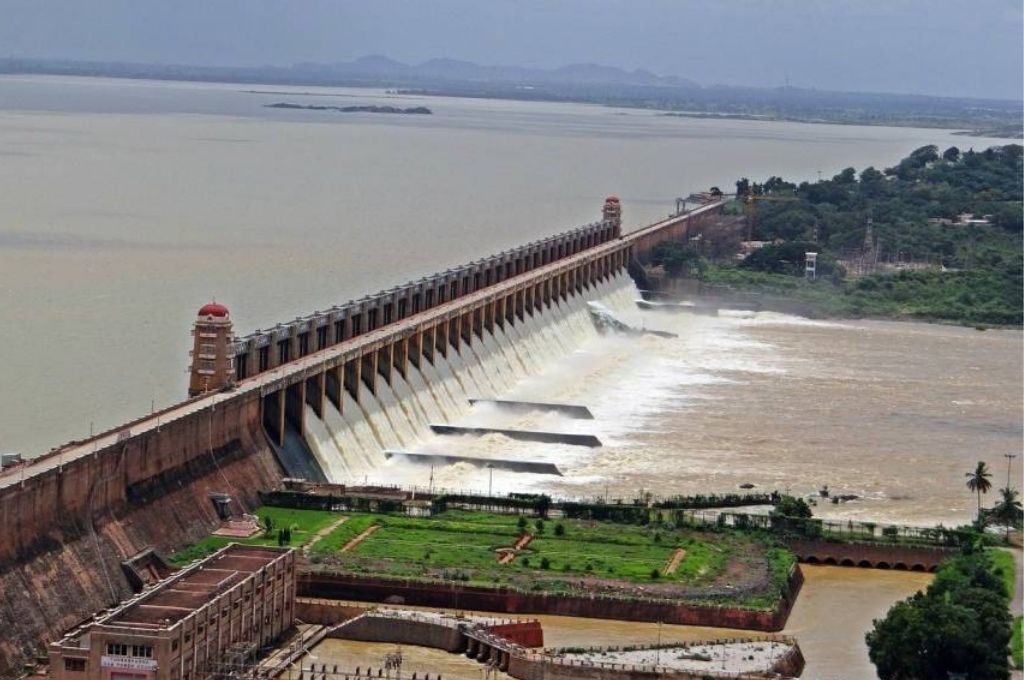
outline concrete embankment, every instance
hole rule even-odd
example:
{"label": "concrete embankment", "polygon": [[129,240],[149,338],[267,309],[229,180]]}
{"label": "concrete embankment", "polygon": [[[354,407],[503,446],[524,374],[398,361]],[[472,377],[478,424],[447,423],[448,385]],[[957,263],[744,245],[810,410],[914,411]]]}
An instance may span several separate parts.
{"label": "concrete embankment", "polygon": [[[769,671],[782,678],[800,677],[804,666],[804,659],[798,643],[790,637],[778,637],[708,640],[706,644],[724,651],[730,645],[746,649],[768,641],[785,649],[763,669],[752,673],[730,670],[687,670],[661,665],[606,661],[602,649],[594,648],[590,655],[562,654],[538,649],[543,645],[543,631],[538,621],[494,621],[478,615],[465,618],[437,612],[420,612],[397,609],[365,610],[351,604],[318,599],[299,598],[297,615],[318,624],[331,626],[330,637],[363,642],[380,642],[427,647],[465,655],[481,663],[496,667],[519,680],[561,679],[620,680],[702,680],[722,678],[737,680],[765,677],[763,671]],[[625,650],[608,648],[610,658]],[[662,651],[666,658],[677,648],[667,647]],[[627,657],[637,652],[624,651]]]}
{"label": "concrete embankment", "polygon": [[513,614],[544,614],[690,625],[762,631],[778,631],[783,628],[802,584],[802,574],[797,567],[791,574],[786,592],[773,610],[762,610],[651,599],[631,599],[598,596],[527,592],[450,583],[435,583],[407,580],[397,580],[334,572],[324,569],[309,569],[299,576],[299,595],[309,597],[374,602],[384,602],[444,608],[464,608]]}

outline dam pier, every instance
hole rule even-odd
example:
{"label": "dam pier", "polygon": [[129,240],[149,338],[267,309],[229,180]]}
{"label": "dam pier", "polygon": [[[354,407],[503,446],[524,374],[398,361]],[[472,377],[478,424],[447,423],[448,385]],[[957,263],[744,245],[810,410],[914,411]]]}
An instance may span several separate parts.
{"label": "dam pier", "polygon": [[[488,355],[505,351],[492,341],[498,334],[510,341],[540,332],[538,322],[563,308],[585,306],[588,298],[626,276],[627,268],[662,240],[685,239],[715,226],[723,203],[713,202],[623,235],[619,200],[612,197],[605,204],[601,221],[235,340],[226,306],[205,305],[197,316],[188,399],[120,426],[62,446],[0,472],[0,520],[5,528],[0,550],[0,626],[0,673],[6,674],[94,612],[114,605],[133,592],[126,565],[145,551],[170,552],[207,535],[224,520],[258,507],[258,491],[278,488],[287,476],[331,481],[343,467],[306,443],[317,418],[336,411],[354,431],[378,417],[377,433],[389,416],[375,412],[391,400],[405,410],[431,414],[397,387],[445,377],[445,371],[474,370]],[[472,394],[455,407],[469,408],[468,398],[491,398],[498,394]]]}

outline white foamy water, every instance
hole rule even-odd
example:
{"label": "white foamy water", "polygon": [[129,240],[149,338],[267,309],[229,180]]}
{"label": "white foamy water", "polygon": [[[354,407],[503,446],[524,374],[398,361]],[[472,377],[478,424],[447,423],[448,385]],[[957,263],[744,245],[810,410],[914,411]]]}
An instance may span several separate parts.
{"label": "white foamy water", "polygon": [[[475,339],[473,351],[421,366],[431,377],[414,390],[401,384],[380,415],[397,430],[375,438],[380,450],[400,444],[411,451],[478,458],[554,463],[564,476],[517,473],[467,464],[441,466],[391,460],[374,471],[360,468],[363,479],[425,487],[432,475],[434,488],[500,492],[533,490],[574,497],[618,496],[630,498],[645,490],[660,495],[737,491],[740,484],[810,496],[827,483],[834,493],[857,495],[853,503],[819,505],[817,515],[914,523],[961,522],[972,514],[973,499],[962,485],[962,473],[981,457],[998,471],[1002,450],[1011,450],[1020,438],[1019,407],[1020,333],[880,322],[822,322],[768,312],[708,316],[636,309],[636,287],[623,275],[592,294],[571,299],[500,333]],[[518,441],[502,436],[433,436],[429,422],[598,435],[604,446],[595,448]],[[595,420],[576,420],[551,412],[516,412],[485,405],[469,408],[469,398],[483,397],[586,405]],[[585,304],[593,300],[632,326],[675,332],[676,338],[598,334]],[[406,401],[432,413],[428,419],[411,417]],[[1017,370],[1004,371],[1005,361],[1016,361]]]}

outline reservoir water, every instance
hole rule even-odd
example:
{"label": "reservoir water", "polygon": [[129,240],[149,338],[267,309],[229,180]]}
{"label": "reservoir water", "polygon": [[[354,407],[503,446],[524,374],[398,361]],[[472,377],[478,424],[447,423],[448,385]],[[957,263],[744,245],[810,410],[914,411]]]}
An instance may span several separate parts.
{"label": "reservoir water", "polygon": [[[937,130],[688,119],[596,106],[390,96],[379,91],[38,77],[0,77],[0,324],[0,449],[34,453],[113,425],[184,397],[192,314],[212,296],[228,305],[240,334],[596,219],[606,194],[621,196],[629,229],[665,216],[679,194],[773,174],[799,180],[831,175],[846,167],[889,166],[922,144],[986,147],[1001,140],[959,137]],[[357,418],[328,413],[309,435],[334,477],[427,485],[429,467],[380,463],[384,446],[555,462],[563,477],[505,473],[461,464],[434,469],[434,486],[500,490],[533,489],[573,496],[732,492],[742,483],[810,495],[823,485],[860,498],[844,505],[820,505],[816,514],[909,523],[960,523],[971,517],[974,498],[963,485],[963,475],[979,458],[1004,471],[1002,454],[1021,448],[1022,333],[874,321],[819,322],[767,312],[735,312],[715,318],[639,311],[631,282],[621,278],[594,294],[628,324],[677,332],[678,339],[598,336],[582,300],[502,336],[490,337],[469,355],[397,381]],[[814,569],[790,622],[819,678],[866,678],[862,639],[871,618],[924,583],[919,575]],[[465,423],[541,427],[598,434],[605,445],[596,450],[520,443],[495,436],[478,439],[424,436],[424,425],[442,418]],[[585,403],[597,416],[590,422],[466,409],[465,397],[492,396]],[[276,103],[427,105],[432,116],[353,114],[264,108]],[[570,622],[552,630],[603,630],[615,636],[613,623]]]}
{"label": "reservoir water", "polygon": [[[0,354],[0,449],[33,455],[94,429],[103,429],[185,396],[190,327],[195,309],[214,296],[230,306],[238,332],[272,324],[597,218],[604,195],[621,195],[628,227],[640,226],[670,212],[675,197],[716,184],[726,188],[739,176],[809,179],[851,166],[887,166],[925,143],[986,146],[999,140],[953,137],[948,131],[676,118],[599,106],[391,96],[376,91],[80,78],[2,76],[0,88],[0,311],[5,337]],[[264,107],[277,103],[427,105],[435,114],[414,116],[279,110]]]}

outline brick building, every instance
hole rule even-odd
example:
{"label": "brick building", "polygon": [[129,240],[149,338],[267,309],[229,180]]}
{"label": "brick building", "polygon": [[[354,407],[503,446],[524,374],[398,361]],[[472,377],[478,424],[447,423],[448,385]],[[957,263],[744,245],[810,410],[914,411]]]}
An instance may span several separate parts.
{"label": "brick building", "polygon": [[296,582],[295,550],[232,544],[161,582],[50,645],[50,675],[53,680],[198,680],[223,673],[229,665],[244,663],[273,643],[294,621]]}

